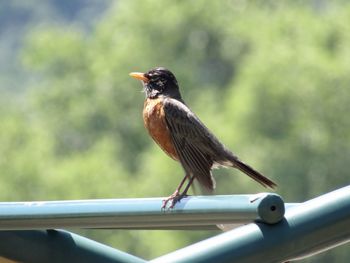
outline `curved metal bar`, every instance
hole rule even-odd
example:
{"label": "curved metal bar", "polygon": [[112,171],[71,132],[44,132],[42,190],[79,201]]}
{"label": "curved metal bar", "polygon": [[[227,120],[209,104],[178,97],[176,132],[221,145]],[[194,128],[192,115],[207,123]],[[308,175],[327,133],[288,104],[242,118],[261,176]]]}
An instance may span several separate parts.
{"label": "curved metal bar", "polygon": [[284,262],[309,256],[345,243],[350,241],[350,186],[348,186],[287,209],[284,220],[277,224],[271,225],[260,223],[252,223],[235,229],[184,248],[153,260],[151,262],[155,263],[166,262],[170,263],[174,262],[178,263],[183,262],[204,263],[215,262],[228,263],[233,261],[242,263],[249,262]]}
{"label": "curved metal bar", "polygon": [[173,209],[161,210],[162,198],[120,199],[63,201],[31,202],[0,202],[0,230],[48,229],[73,227],[86,228],[108,228],[131,229],[168,229],[199,227],[205,228],[225,223],[236,224],[248,223],[256,220],[271,224],[279,222],[283,217],[285,210],[283,200],[277,194],[265,193],[254,195],[208,196],[196,196],[184,198]]}

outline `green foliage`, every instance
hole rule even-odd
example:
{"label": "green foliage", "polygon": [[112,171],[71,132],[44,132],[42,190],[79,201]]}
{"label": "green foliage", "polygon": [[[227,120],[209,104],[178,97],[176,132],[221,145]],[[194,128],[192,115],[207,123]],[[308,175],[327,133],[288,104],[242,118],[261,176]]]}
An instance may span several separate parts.
{"label": "green foliage", "polygon": [[[149,1],[119,1],[96,26],[90,35],[76,28],[60,26],[36,29],[29,34],[22,58],[24,64],[37,80],[28,94],[29,102],[24,108],[1,108],[0,153],[0,168],[2,172],[0,200],[38,200],[165,196],[171,194],[183,175],[181,167],[165,155],[148,137],[143,127],[141,115],[143,96],[140,84],[129,78],[128,73],[132,71],[145,71],[156,66],[169,67],[178,77],[185,100],[214,133],[241,158],[275,180],[279,186],[277,190],[288,202],[299,202],[348,184],[348,172],[347,165],[350,161],[349,77],[350,59],[350,5],[337,2],[325,5],[309,5],[301,1],[262,1],[193,1],[163,2]],[[143,257],[152,258],[214,234],[210,232],[122,231],[90,231],[81,232],[98,240]],[[216,193],[225,194],[267,191],[241,173],[230,169],[214,171],[218,183]],[[350,257],[343,247],[311,259],[308,262],[345,262]]]}

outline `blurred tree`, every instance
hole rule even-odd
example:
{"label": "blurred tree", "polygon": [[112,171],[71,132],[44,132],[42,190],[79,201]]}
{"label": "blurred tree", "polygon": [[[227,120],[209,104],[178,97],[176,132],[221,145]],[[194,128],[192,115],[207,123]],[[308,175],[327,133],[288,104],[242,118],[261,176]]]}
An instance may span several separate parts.
{"label": "blurred tree", "polygon": [[[350,161],[349,148],[350,144],[348,131],[350,127],[349,118],[340,112],[350,111],[349,105],[350,93],[347,87],[350,79],[347,73],[350,65],[347,56],[350,50],[344,40],[349,38],[348,23],[349,10],[334,15],[331,11],[319,14],[313,10],[300,9],[274,13],[272,17],[260,22],[261,29],[259,36],[254,35],[250,37],[256,37],[259,43],[251,54],[235,83],[226,102],[228,106],[235,105],[234,114],[229,113],[244,131],[238,134],[237,140],[243,142],[251,140],[261,145],[260,162],[264,164],[266,171],[283,181],[279,188],[286,198],[301,201],[348,184],[346,164]],[[269,52],[273,44],[273,53]],[[241,32],[247,32],[242,27]],[[249,108],[245,105],[255,105]],[[249,147],[244,146],[245,149],[249,151]]]}
{"label": "blurred tree", "polygon": [[0,188],[0,200],[27,200],[25,199],[37,200],[47,195],[46,188],[46,184],[44,179],[41,175],[45,173],[47,163],[40,162],[42,158],[47,155],[47,147],[50,143],[47,139],[46,135],[35,127],[31,126],[21,113],[11,112],[7,109],[7,113],[1,112],[0,115],[1,120],[0,139],[0,168],[2,172]]}
{"label": "blurred tree", "polygon": [[[4,172],[1,197],[8,200],[131,197],[169,195],[183,175],[180,166],[163,154],[148,137],[142,126],[141,114],[143,95],[139,93],[141,86],[127,76],[130,71],[145,71],[155,66],[169,67],[178,77],[185,100],[214,133],[244,160],[276,180],[279,185],[277,192],[290,202],[301,201],[349,183],[346,165],[350,158],[349,117],[349,77],[350,5],[338,2],[321,5],[321,1],[314,1],[310,4],[300,1],[282,1],[278,4],[274,1],[229,1],[164,2],[150,1],[119,1],[89,36],[77,29],[56,26],[32,30],[22,57],[27,70],[31,70],[38,80],[29,95],[31,104],[23,110],[3,114],[0,149],[0,167]],[[145,258],[152,258],[213,234],[213,232],[123,231],[89,231],[83,232],[94,238]],[[265,190],[240,173],[229,169],[215,171],[218,182],[218,193],[253,193]],[[305,262],[345,262],[349,260],[348,247],[340,247],[325,254],[305,260]],[[19,194],[10,190],[19,185],[24,186]]]}
{"label": "blurred tree", "polygon": [[86,32],[90,31],[92,26],[112,1],[110,0],[89,1],[77,0],[72,1],[68,0],[49,0],[45,1],[35,0],[28,1],[14,0],[10,1],[0,0],[0,62],[0,93],[6,92],[18,96],[27,88],[32,76],[21,66],[19,53],[23,46],[26,33],[34,27],[48,25],[59,25],[63,28],[73,24]]}

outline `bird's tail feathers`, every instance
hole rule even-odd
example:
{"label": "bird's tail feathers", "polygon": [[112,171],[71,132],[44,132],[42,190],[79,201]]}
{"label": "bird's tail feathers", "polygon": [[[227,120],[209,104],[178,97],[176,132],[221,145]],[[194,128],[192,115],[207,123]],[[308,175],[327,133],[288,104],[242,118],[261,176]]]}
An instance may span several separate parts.
{"label": "bird's tail feathers", "polygon": [[273,189],[277,186],[277,184],[254,169],[248,165],[238,159],[233,160],[235,161],[231,161],[233,167],[237,168],[241,171],[246,174],[254,180],[256,181],[265,187],[269,187]]}

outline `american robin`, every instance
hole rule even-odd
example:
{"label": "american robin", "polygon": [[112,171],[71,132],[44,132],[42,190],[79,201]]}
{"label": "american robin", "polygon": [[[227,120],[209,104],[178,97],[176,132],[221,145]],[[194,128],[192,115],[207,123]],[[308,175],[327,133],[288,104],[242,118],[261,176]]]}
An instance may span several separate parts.
{"label": "american robin", "polygon": [[[215,181],[211,172],[212,169],[220,166],[237,168],[259,183],[266,187],[274,188],[277,185],[272,181],[248,165],[244,163],[220,142],[188,107],[183,100],[180,93],[178,83],[173,73],[163,67],[159,67],[144,73],[133,72],[129,75],[135,78],[141,80],[146,96],[143,111],[143,116],[144,124],[150,135],[153,139],[162,149],[166,153],[173,159],[180,162],[186,174],[173,194],[164,200],[162,208],[166,207],[168,202],[172,201],[170,208],[173,208],[176,203],[186,195],[195,178],[204,187],[211,191],[215,188]],[[187,179],[187,184],[182,192],[179,192]]]}

